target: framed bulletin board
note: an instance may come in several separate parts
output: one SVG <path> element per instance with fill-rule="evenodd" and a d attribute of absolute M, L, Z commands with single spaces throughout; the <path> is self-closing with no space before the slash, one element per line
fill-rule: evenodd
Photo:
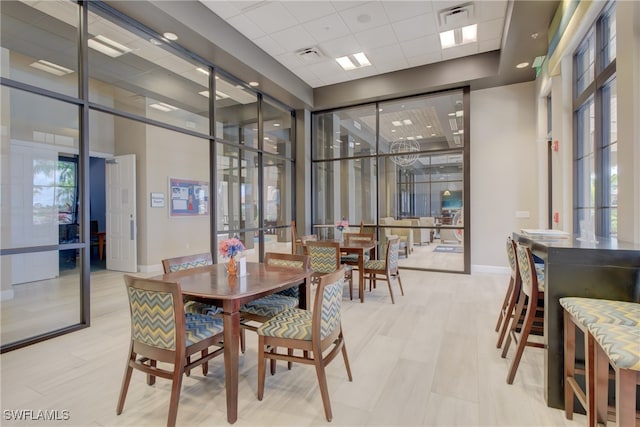
<path fill-rule="evenodd" d="M 205 181 L 201 181 L 177 178 L 169 178 L 170 210 L 170 216 L 173 217 L 205 216 L 209 214 L 209 183 Z"/>

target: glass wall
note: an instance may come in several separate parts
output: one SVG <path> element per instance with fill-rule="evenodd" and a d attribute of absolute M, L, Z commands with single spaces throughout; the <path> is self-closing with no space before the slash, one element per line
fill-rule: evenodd
<path fill-rule="evenodd" d="M 334 236 L 333 225 L 344 217 L 351 225 L 358 225 L 361 221 L 370 228 L 375 227 L 382 250 L 389 235 L 400 235 L 402 254 L 400 265 L 407 268 L 458 271 L 468 271 L 468 255 L 465 249 L 465 203 L 468 199 L 465 170 L 466 147 L 468 143 L 465 137 L 465 117 L 468 107 L 464 103 L 464 90 L 455 90 L 436 94 L 408 98 L 315 114 L 313 118 L 313 220 L 317 233 L 330 237 Z"/>
<path fill-rule="evenodd" d="M 89 292 L 91 277 L 107 270 L 160 272 L 163 258 L 212 251 L 216 260 L 217 240 L 237 235 L 245 244 L 250 260 L 263 260 L 265 249 L 291 252 L 290 223 L 294 210 L 294 114 L 292 109 L 261 93 L 217 67 L 150 29 L 113 12 L 106 3 L 57 0 L 42 2 L 2 1 L 1 44 L 2 182 L 1 253 L 2 352 L 87 326 L 90 318 Z M 130 255 L 134 265 L 125 269 L 114 263 L 119 241 L 119 223 L 105 214 L 109 206 L 126 194 L 135 194 L 131 219 L 136 245 Z M 113 182 L 111 170 L 127 157 L 136 173 Z M 25 307 L 46 306 L 48 310 L 37 310 L 28 323 L 22 321 Z M 86 71 L 78 64 L 82 48 L 88 52 Z M 88 86 L 79 92 L 79 75 L 87 75 Z M 78 29 L 86 26 L 88 34 L 78 42 Z"/>

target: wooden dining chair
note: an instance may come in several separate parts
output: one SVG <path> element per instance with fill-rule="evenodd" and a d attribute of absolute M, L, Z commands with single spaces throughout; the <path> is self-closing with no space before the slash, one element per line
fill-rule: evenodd
<path fill-rule="evenodd" d="M 361 232 L 357 233 L 344 233 L 343 238 L 345 243 L 348 244 L 351 242 L 374 242 L 375 240 L 374 233 L 366 233 Z M 359 254 L 355 253 L 342 253 L 341 256 L 341 263 L 350 265 L 354 267 L 357 267 L 359 263 Z M 370 257 L 369 253 L 364 253 L 364 262 L 368 261 Z"/>
<path fill-rule="evenodd" d="M 324 408 L 325 416 L 328 422 L 332 420 L 332 413 L 325 371 L 325 366 L 329 363 L 341 352 L 343 357 L 349 381 L 353 381 L 342 330 L 341 317 L 342 291 L 346 265 L 339 269 L 320 277 L 315 296 L 313 310 L 290 309 L 263 323 L 257 330 L 259 338 L 258 355 L 258 400 L 262 400 L 264 394 L 266 370 L 265 364 L 267 359 L 309 364 L 313 364 L 315 367 Z M 287 353 L 278 352 L 278 349 L 287 349 Z M 302 355 L 296 355 L 295 350 L 302 351 Z"/>
<path fill-rule="evenodd" d="M 182 271 L 207 266 L 213 264 L 212 256 L 210 252 L 202 253 L 184 256 L 163 259 L 162 262 L 164 273 L 168 273 Z M 217 306 L 194 300 L 185 297 L 183 301 L 185 313 L 218 316 L 222 312 L 222 308 Z M 204 376 L 207 375 L 208 365 L 204 364 L 202 366 Z M 187 376 L 191 375 L 189 370 L 186 371 Z M 203 356 L 207 353 L 205 352 Z"/>
<path fill-rule="evenodd" d="M 131 315 L 131 343 L 116 411 L 118 415 L 122 413 L 133 369 L 146 373 L 148 385 L 154 385 L 156 377 L 170 379 L 172 383 L 167 426 L 175 426 L 183 374 L 197 365 L 206 365 L 209 360 L 224 353 L 219 343 L 223 341 L 223 323 L 221 319 L 206 315 L 192 314 L 185 314 L 181 289 L 179 283 L 136 277 L 124 275 Z M 157 360 L 171 365 L 171 369 L 157 367 Z M 200 352 L 203 356 L 194 361 L 190 361 L 190 356 Z"/>
<path fill-rule="evenodd" d="M 536 324 L 542 329 L 544 320 L 544 307 L 540 304 L 544 297 L 544 280 L 539 280 L 534 261 L 530 248 L 524 244 L 516 243 L 516 249 L 517 261 L 521 279 L 521 291 L 515 311 L 511 321 L 511 325 L 505 346 L 502 353 L 502 358 L 506 357 L 506 353 L 512 340 L 517 343 L 516 352 L 510 366 L 507 377 L 507 383 L 512 385 L 524 350 L 526 346 L 541 348 L 545 348 L 544 343 L 528 340 L 532 330 Z M 519 320 L 523 317 L 523 324 L 519 327 Z M 520 329 L 520 336 L 518 337 L 517 330 Z M 526 302 L 526 314 L 525 311 L 525 300 Z"/>
<path fill-rule="evenodd" d="M 299 254 L 301 251 L 301 243 L 299 238 L 297 235 L 296 223 L 295 221 L 291 221 L 290 228 L 291 226 L 292 246 L 292 254 Z"/>
<path fill-rule="evenodd" d="M 519 296 L 521 291 L 521 280 L 517 262 L 516 249 L 516 244 L 509 235 L 506 242 L 507 256 L 509 262 L 511 273 L 507 289 L 499 314 L 495 330 L 497 332 L 500 330 L 496 347 L 498 348 L 502 347 L 503 341 L 509 326 Z"/>
<path fill-rule="evenodd" d="M 334 241 L 309 241 L 304 247 L 305 252 L 310 258 L 310 268 L 313 272 L 312 277 L 312 282 L 317 283 L 320 277 L 328 273 L 332 273 L 340 268 L 340 242 Z M 346 265 L 344 270 L 345 278 L 349 284 L 349 291 L 350 299 L 353 300 L 353 279 L 351 266 Z"/>
<path fill-rule="evenodd" d="M 391 282 L 397 278 L 401 293 L 404 297 L 404 293 L 401 281 L 398 265 L 400 241 L 397 237 L 392 237 L 387 240 L 387 245 L 385 259 L 379 260 L 371 260 L 365 261 L 363 274 L 364 274 L 365 279 L 369 279 L 370 289 L 371 291 L 371 284 L 378 279 L 383 279 L 387 281 L 392 303 L 395 303 Z"/>
<path fill-rule="evenodd" d="M 246 347 L 244 333 L 245 329 L 256 331 L 258 327 L 251 323 L 262 323 L 277 315 L 282 312 L 299 306 L 299 288 L 295 286 L 249 302 L 240 306 L 241 325 L 242 329 L 241 338 L 241 350 L 244 354 Z M 306 255 L 288 254 L 284 253 L 266 252 L 264 261 L 268 268 L 287 269 L 291 269 L 305 271 L 309 271 L 310 265 L 310 258 Z M 271 373 L 275 375 L 275 359 L 271 367 Z"/>

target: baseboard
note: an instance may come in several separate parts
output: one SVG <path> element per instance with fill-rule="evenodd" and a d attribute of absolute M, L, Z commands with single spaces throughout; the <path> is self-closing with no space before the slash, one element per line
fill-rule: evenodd
<path fill-rule="evenodd" d="M 501 274 L 510 275 L 511 271 L 509 267 L 496 266 L 482 265 L 471 265 L 471 274 L 478 273 L 482 273 Z"/>

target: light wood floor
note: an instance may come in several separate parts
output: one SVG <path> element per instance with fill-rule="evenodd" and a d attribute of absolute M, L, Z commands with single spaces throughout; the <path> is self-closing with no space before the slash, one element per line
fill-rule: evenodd
<path fill-rule="evenodd" d="M 396 285 L 396 305 L 391 305 L 385 284 L 367 295 L 364 305 L 346 298 L 343 305 L 343 325 L 354 381 L 348 383 L 341 357 L 336 358 L 328 367 L 328 381 L 334 415 L 333 426 L 585 426 L 585 416 L 575 415 L 574 421 L 566 421 L 562 411 L 545 407 L 543 384 L 543 351 L 535 348 L 527 348 L 513 385 L 506 385 L 505 378 L 512 351 L 506 360 L 499 357 L 494 329 L 496 317 L 507 283 L 507 276 L 483 274 L 466 275 L 404 271 L 405 297 L 400 296 Z M 92 274 L 92 326 L 88 329 L 1 355 L 1 406 L 3 410 L 69 410 L 70 420 L 51 422 L 15 422 L 7 419 L 3 411 L 1 425 L 164 426 L 166 422 L 170 383 L 160 378 L 153 387 L 146 386 L 144 375 L 135 371 L 123 415 L 116 416 L 115 409 L 129 343 L 129 314 L 121 273 L 104 271 Z M 257 379 L 256 335 L 248 333 L 247 353 L 240 358 L 239 411 L 238 426 L 292 426 L 327 425 L 313 367 L 297 365 L 289 372 L 282 363 L 275 376 L 267 376 L 264 400 L 260 402 L 256 399 Z M 223 359 L 211 360 L 209 375 L 203 378 L 200 368 L 184 379 L 178 414 L 178 426 L 226 425 Z"/>

